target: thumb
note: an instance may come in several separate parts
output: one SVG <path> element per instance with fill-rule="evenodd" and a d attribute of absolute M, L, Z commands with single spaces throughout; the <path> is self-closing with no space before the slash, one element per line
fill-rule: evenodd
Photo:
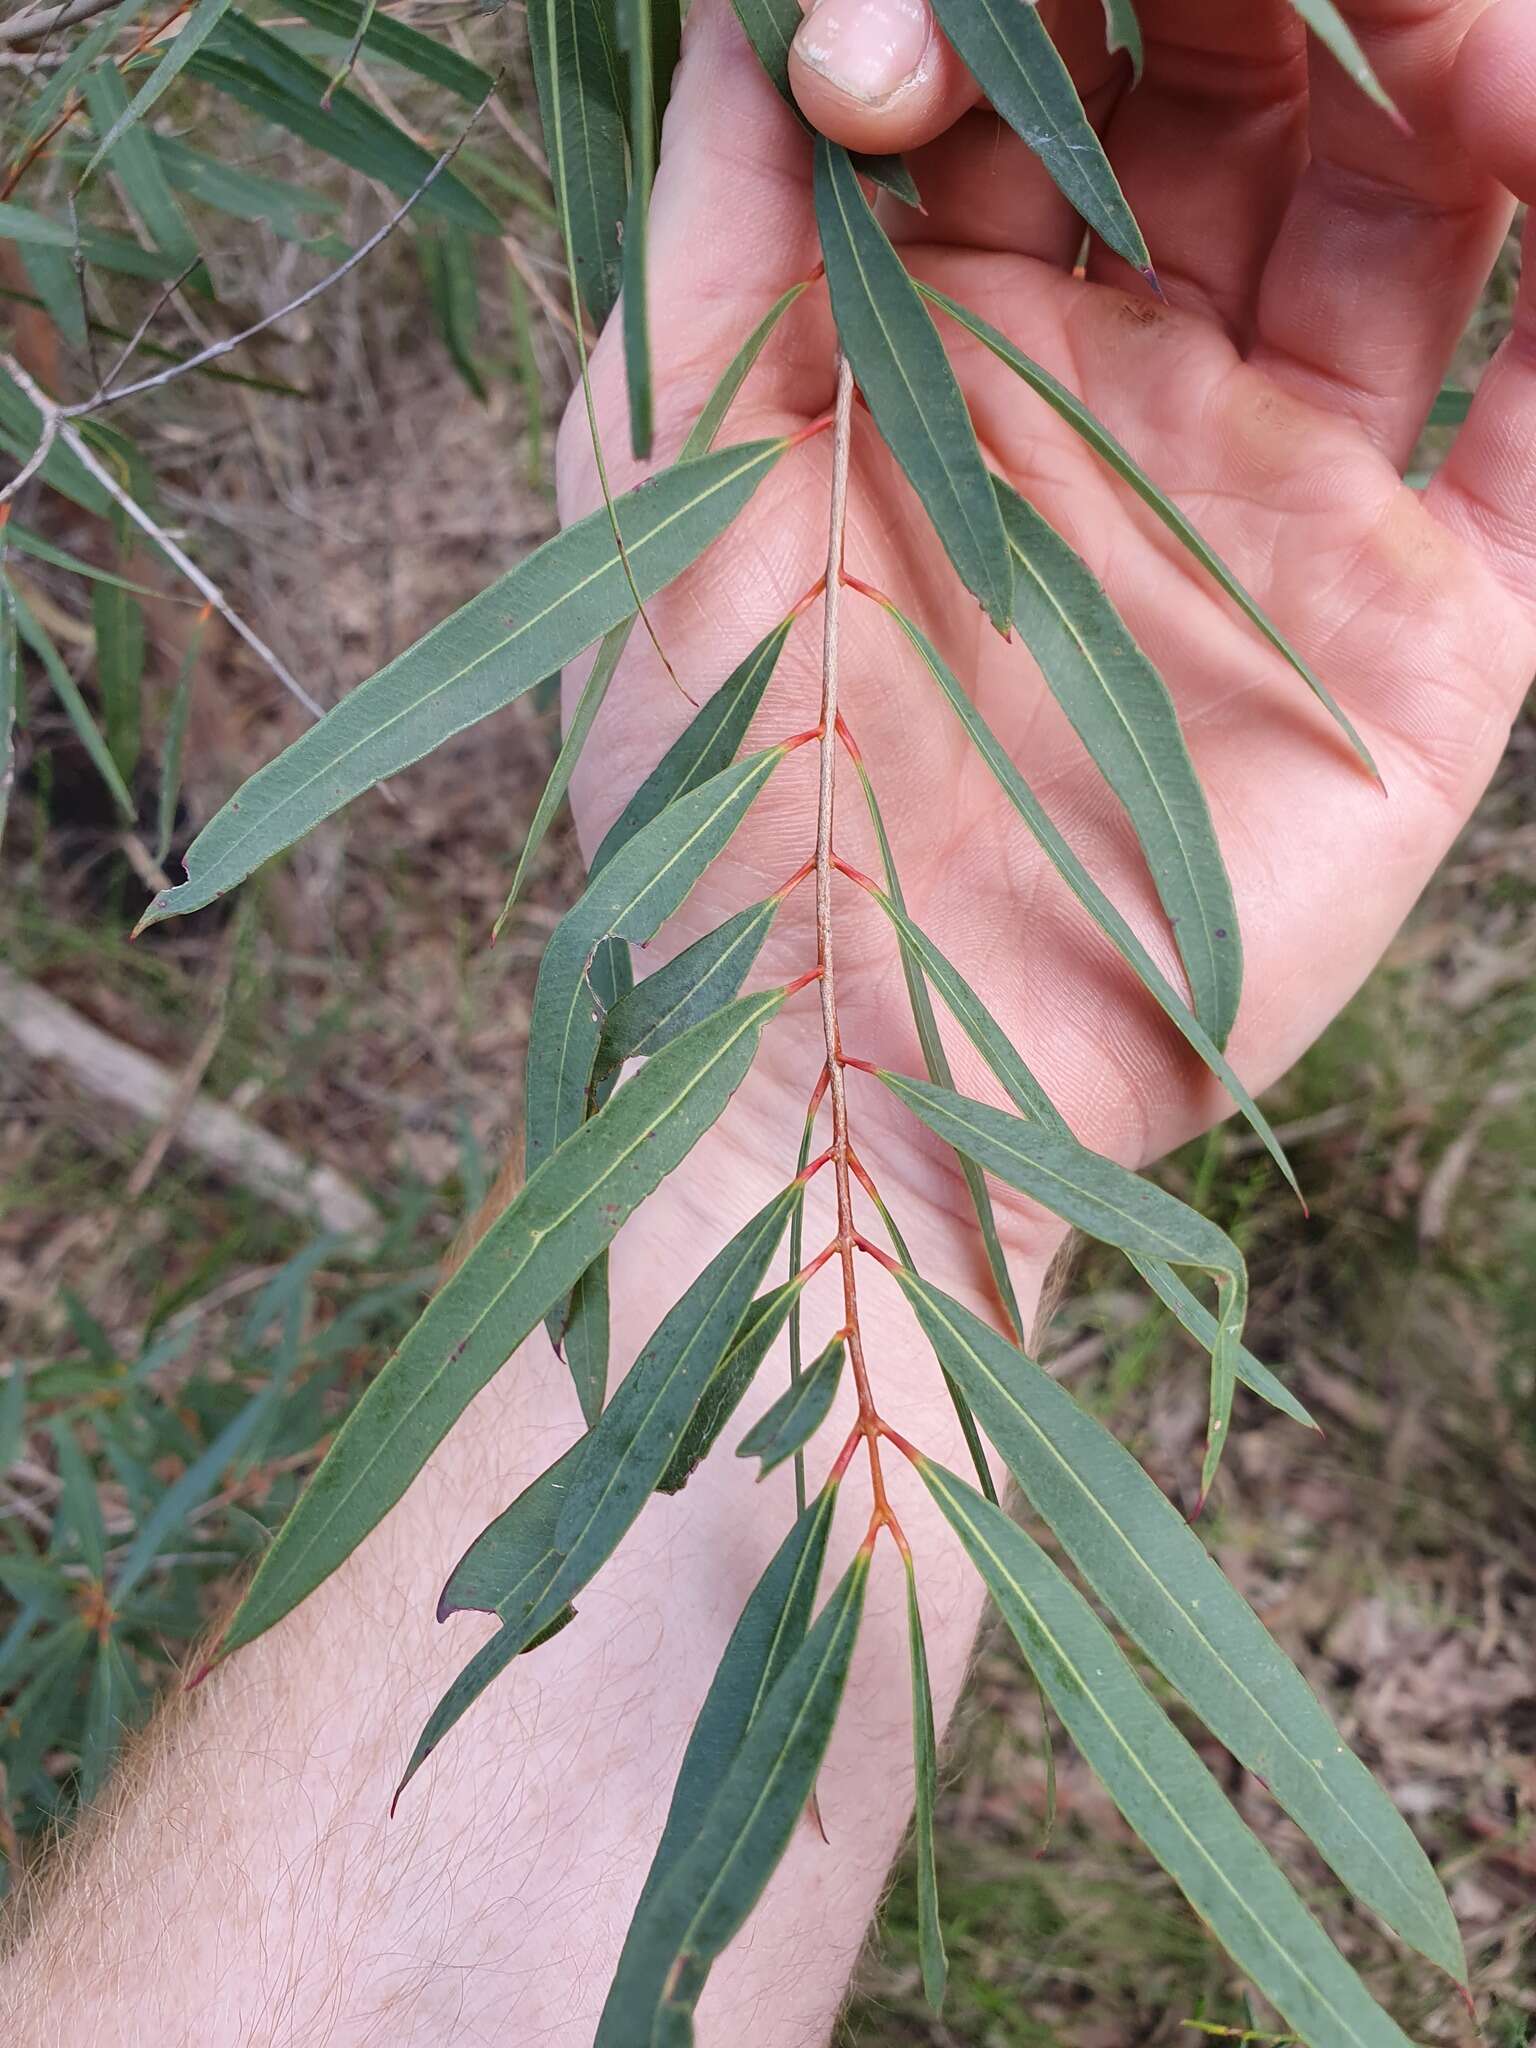
<path fill-rule="evenodd" d="M 789 51 L 789 76 L 798 104 L 809 121 L 832 141 L 869 153 L 897 153 L 926 143 L 945 131 L 980 98 L 975 82 L 938 26 L 928 0 L 812 0 Z"/>

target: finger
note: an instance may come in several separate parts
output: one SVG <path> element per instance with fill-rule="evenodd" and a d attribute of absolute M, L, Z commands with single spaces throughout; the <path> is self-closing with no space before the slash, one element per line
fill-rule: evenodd
<path fill-rule="evenodd" d="M 1531 615 L 1536 616 L 1536 229 L 1528 225 L 1524 239 L 1522 271 L 1511 331 L 1482 380 L 1467 421 L 1425 497 L 1428 507 L 1442 523 L 1478 549 Z M 1451 116 L 1470 153 L 1522 201 L 1536 198 L 1536 7 L 1531 0 L 1496 0 L 1466 38 L 1449 93 Z"/>
<path fill-rule="evenodd" d="M 813 273 L 819 256 L 810 196 L 811 155 L 803 127 L 761 68 L 727 0 L 700 0 L 689 10 L 681 58 L 668 108 L 649 224 L 650 313 L 653 351 L 665 374 L 657 378 L 657 403 L 689 422 L 726 362 L 758 319 L 787 287 Z M 752 393 L 765 404 L 803 412 L 823 409 L 831 393 L 830 350 L 808 351 L 811 323 L 802 305 L 780 328 L 753 374 Z M 616 319 L 605 332 L 602 355 L 619 347 Z"/>
<path fill-rule="evenodd" d="M 980 98 L 976 84 L 937 25 L 927 0 L 815 0 L 805 15 L 790 50 L 789 71 L 792 90 L 807 119 L 830 139 L 852 149 L 874 153 L 902 152 L 936 138 Z"/>
<path fill-rule="evenodd" d="M 1123 98 L 1108 127 L 1105 146 L 1147 241 L 1160 282 L 1171 302 L 1214 314 L 1241 344 L 1249 337 L 1260 277 L 1306 154 L 1307 65 L 1305 32 L 1289 0 L 1254 0 L 1235 8 L 1229 0 L 1146 0 L 1141 9 L 1146 62 L 1140 86 Z M 1089 276 L 1143 293 L 1146 281 L 1111 252 L 1097 245 L 1090 258 Z"/>
<path fill-rule="evenodd" d="M 912 153 L 909 162 L 923 199 L 923 213 L 894 208 L 889 223 L 893 240 L 1030 256 L 1065 268 L 1075 262 L 1083 240 L 1083 225 L 1029 146 L 984 106 L 963 114 L 941 137 Z M 1070 1 L 1066 5 L 1042 6 L 1042 15 L 1078 89 L 1091 124 L 1101 135 L 1129 78 L 1129 64 L 1108 52 L 1102 12 Z"/>
<path fill-rule="evenodd" d="M 1261 287 L 1253 361 L 1277 381 L 1323 408 L 1352 418 L 1400 468 L 1411 451 L 1508 226 L 1509 202 L 1486 168 L 1468 154 L 1451 120 L 1450 87 L 1460 46 L 1486 0 L 1351 0 L 1341 9 L 1413 132 L 1405 134 L 1361 93 L 1331 56 L 1312 46 L 1309 135 L 1311 161 L 1291 201 Z"/>

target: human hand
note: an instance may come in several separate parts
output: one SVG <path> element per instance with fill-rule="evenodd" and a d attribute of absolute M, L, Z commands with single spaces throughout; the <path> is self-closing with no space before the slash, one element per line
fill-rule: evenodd
<path fill-rule="evenodd" d="M 1169 305 L 1102 247 L 1073 275 L 1082 230 L 1024 144 L 987 111 L 920 0 L 825 0 L 803 25 L 790 70 L 803 109 L 833 138 L 864 149 L 907 150 L 927 211 L 881 206 L 913 269 L 982 314 L 1075 390 L 1194 521 L 1332 690 L 1375 754 L 1386 790 L 1371 781 L 1295 675 L 1072 434 L 999 363 L 950 325 L 945 333 L 987 457 L 1086 557 L 1169 684 L 1208 796 L 1241 913 L 1247 984 L 1230 1052 L 1246 1082 L 1261 1088 L 1301 1053 L 1371 969 L 1487 783 L 1536 660 L 1536 529 L 1527 510 L 1536 461 L 1530 290 L 1447 465 L 1422 497 L 1399 478 L 1510 222 L 1510 189 L 1536 194 L 1536 11 L 1524 0 L 1358 1 L 1344 10 L 1414 132 L 1401 134 L 1302 32 L 1286 0 L 1142 0 L 1147 74 L 1133 92 L 1124 60 L 1105 56 L 1100 0 L 1068 0 L 1047 13 L 1149 243 Z M 974 981 L 1084 1140 L 1138 1163 L 1223 1114 L 1227 1102 L 1051 873 L 910 650 L 876 606 L 844 593 L 843 705 L 883 801 L 912 914 Z M 817 266 L 807 137 L 764 78 L 723 0 L 699 0 L 668 117 L 650 239 L 659 457 L 669 460 L 726 362 L 774 297 Z M 1172 942 L 1126 822 L 1021 647 L 1001 642 L 962 587 L 868 418 L 856 418 L 846 560 L 930 632 L 1053 815 L 1177 982 Z M 829 453 L 825 436 L 787 456 L 725 538 L 649 611 L 679 678 L 702 697 L 814 580 L 825 560 Z M 691 712 L 637 632 L 577 784 L 578 816 L 589 845 Z M 787 763 L 662 943 L 678 947 L 795 870 L 809 850 L 814 815 L 812 749 Z M 851 886 L 839 885 L 838 977 L 847 1049 L 911 1069 L 917 1062 L 891 932 Z M 831 404 L 836 344 L 819 286 L 788 315 L 731 415 L 726 439 L 798 428 Z M 791 638 L 753 741 L 815 724 L 820 650 L 814 615 Z M 632 482 L 617 323 L 594 351 L 593 385 L 615 491 Z M 580 398 L 561 437 L 561 505 L 569 518 L 599 502 Z M 804 1092 L 820 1066 L 811 1010 L 770 1037 L 770 1070 Z M 886 1156 L 950 1209 L 953 1165 L 904 1123 Z M 808 901 L 778 924 L 770 964 L 788 976 L 815 958 Z M 838 846 L 857 866 L 875 867 L 855 786 L 841 798 Z M 897 1114 L 872 1091 L 856 1105 L 864 1130 Z M 986 1094 L 987 1081 L 956 1046 L 960 1086 Z"/>

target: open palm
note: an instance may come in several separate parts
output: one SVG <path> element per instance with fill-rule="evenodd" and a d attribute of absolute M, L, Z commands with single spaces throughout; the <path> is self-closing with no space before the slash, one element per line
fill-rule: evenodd
<path fill-rule="evenodd" d="M 1343 704 L 1381 766 L 1382 791 L 1298 679 L 1135 499 L 1011 373 L 956 328 L 945 333 L 988 461 L 1050 519 L 1096 571 L 1170 687 L 1210 803 L 1240 911 L 1247 980 L 1230 1053 L 1247 1083 L 1262 1087 L 1298 1055 L 1366 976 L 1485 787 L 1536 659 L 1536 526 L 1527 509 L 1536 469 L 1536 360 L 1518 337 L 1492 370 L 1446 469 L 1421 496 L 1400 475 L 1509 223 L 1509 185 L 1526 182 L 1536 87 L 1536 13 L 1521 0 L 1363 0 L 1344 9 L 1415 132 L 1401 135 L 1300 32 L 1286 0 L 1142 0 L 1148 67 L 1137 90 L 1104 50 L 1101 0 L 1067 0 L 1053 25 L 1147 237 L 1169 305 L 1101 250 L 1074 276 L 1080 229 L 1022 143 L 982 108 L 951 51 L 934 37 L 911 85 L 869 110 L 797 59 L 795 81 L 811 117 L 853 146 L 909 149 L 926 212 L 887 215 L 912 269 L 987 318 L 1079 394 L 1195 523 Z M 920 663 L 880 609 L 851 591 L 844 596 L 843 708 L 879 791 L 912 913 L 975 983 L 1083 1139 L 1132 1162 L 1151 1158 L 1222 1112 L 1223 1098 L 1098 935 L 1022 828 Z M 651 242 L 659 456 L 669 460 L 726 362 L 771 301 L 818 265 L 808 137 L 761 74 L 724 0 L 697 0 L 667 124 Z M 926 628 L 1067 836 L 1177 982 L 1176 952 L 1130 828 L 1021 646 L 1000 640 L 961 585 L 869 419 L 856 418 L 846 563 Z M 830 453 L 824 436 L 785 458 L 726 537 L 650 613 L 683 688 L 702 698 L 815 580 L 825 561 Z M 588 847 L 691 712 L 642 634 L 634 635 L 576 789 Z M 792 757 L 661 944 L 672 951 L 794 872 L 811 848 L 814 748 Z M 890 930 L 850 885 L 839 908 L 838 956 L 847 1049 L 912 1070 L 918 1062 Z M 726 439 L 793 428 L 824 414 L 833 394 L 834 335 L 819 284 L 783 322 L 732 414 Z M 753 734 L 766 740 L 815 724 L 820 653 L 814 613 L 792 637 Z M 632 482 L 617 333 L 611 327 L 593 357 L 594 386 L 614 490 Z M 577 399 L 561 437 L 561 509 L 572 518 L 599 501 L 585 413 Z M 807 1090 L 820 1063 L 810 1010 L 771 1040 L 771 1063 Z M 814 959 L 809 902 L 795 901 L 768 956 L 787 976 Z M 844 777 L 838 849 L 860 867 L 876 866 L 856 786 Z M 955 1047 L 960 1086 L 987 1092 L 978 1069 Z"/>

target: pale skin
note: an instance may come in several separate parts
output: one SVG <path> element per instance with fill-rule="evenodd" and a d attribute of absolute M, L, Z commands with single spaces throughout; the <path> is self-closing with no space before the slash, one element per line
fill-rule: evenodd
<path fill-rule="evenodd" d="M 805 111 L 836 138 L 867 149 L 911 148 L 927 215 L 892 217 L 913 263 L 1071 383 L 1191 515 L 1334 690 L 1382 766 L 1383 796 L 1288 670 L 1036 401 L 969 343 L 954 353 L 989 458 L 1086 553 L 1171 685 L 1208 792 L 1241 910 L 1248 978 L 1231 1057 L 1255 1090 L 1287 1069 L 1367 975 L 1487 784 L 1536 659 L 1536 285 L 1438 480 L 1420 497 L 1398 476 L 1509 222 L 1512 192 L 1536 198 L 1536 6 L 1521 0 L 1358 0 L 1344 10 L 1415 132 L 1401 136 L 1302 38 L 1280 0 L 1142 0 L 1148 75 L 1135 95 L 1103 49 L 1100 0 L 1050 9 L 1158 264 L 1169 307 L 1105 258 L 1074 279 L 1077 228 L 1021 146 L 992 120 L 917 0 L 831 0 L 803 32 L 793 75 Z M 381 1529 L 303 1610 L 218 1672 L 152 1732 L 38 1909 L 0 1997 L 1 2032 L 19 2044 L 534 2042 L 586 2048 L 663 1816 L 681 1746 L 743 1597 L 787 1523 L 788 1483 L 761 1486 L 724 1450 L 675 1501 L 654 1503 L 571 1627 L 498 1683 L 386 1820 L 389 1788 L 425 1714 L 486 1627 L 431 1619 L 437 1589 L 464 1545 L 579 1429 L 565 1374 L 542 1340 L 523 1348 Z M 1069 902 L 878 609 L 843 593 L 843 704 L 885 804 L 913 913 L 978 985 L 1084 1140 L 1137 1165 L 1222 1115 L 1224 1103 Z M 697 0 L 667 127 L 651 243 L 662 459 L 669 459 L 724 363 L 771 300 L 817 262 L 804 137 L 761 78 L 722 0 Z M 883 1536 L 855 1674 L 819 1793 L 829 1841 L 807 1827 L 700 2006 L 700 2042 L 811 2048 L 825 2040 L 910 1808 L 910 1747 L 899 1569 Z M 1176 961 L 1124 827 L 1019 647 L 1002 643 L 954 581 L 865 418 L 855 418 L 847 563 L 926 626 L 1087 860 L 1173 972 Z M 796 998 L 727 1116 L 617 1242 L 615 1368 L 621 1370 L 709 1253 L 787 1177 L 823 1046 L 815 989 Z M 826 556 L 829 441 L 823 435 L 787 456 L 729 537 L 651 613 L 679 678 L 698 697 L 816 580 Z M 860 1073 L 848 1077 L 852 1133 L 928 1270 L 984 1308 L 985 1277 L 953 1165 Z M 794 872 L 812 848 L 816 747 L 797 753 L 654 953 L 658 958 Z M 637 634 L 576 791 L 588 848 L 690 710 Z M 964 1460 L 938 1379 L 887 1279 L 867 1261 L 858 1275 L 866 1351 L 881 1409 L 902 1432 L 956 1467 Z M 890 935 L 848 882 L 835 903 L 842 1037 L 850 1054 L 916 1069 Z M 953 1708 L 982 1601 L 911 1477 L 887 1451 L 893 1498 L 915 1550 L 940 1717 Z M 807 425 L 829 407 L 835 364 L 824 299 L 812 290 L 784 326 L 730 421 L 730 437 Z M 820 611 L 798 629 L 758 723 L 763 739 L 816 723 Z M 1051 1221 L 1011 1201 L 1000 1212 L 1027 1314 L 1060 1236 Z M 631 481 L 616 334 L 593 359 L 614 487 Z M 561 511 L 576 517 L 598 501 L 581 409 L 561 436 Z M 787 979 L 815 961 L 808 889 L 778 927 L 766 966 Z M 837 847 L 857 867 L 874 861 L 845 770 Z M 869 1482 L 856 1462 L 835 1542 L 845 1556 L 864 1534 Z M 809 1294 L 808 1334 L 836 1328 L 843 1303 L 830 1271 Z M 818 1181 L 806 1244 L 822 1242 L 832 1210 Z M 987 1094 L 987 1080 L 955 1042 L 960 1085 Z M 772 1364 L 742 1421 L 778 1387 Z"/>

